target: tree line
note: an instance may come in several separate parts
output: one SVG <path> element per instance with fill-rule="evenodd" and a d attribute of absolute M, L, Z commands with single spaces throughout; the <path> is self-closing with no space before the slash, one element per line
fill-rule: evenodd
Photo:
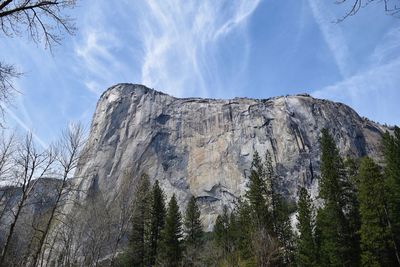
<path fill-rule="evenodd" d="M 83 127 L 79 124 L 71 124 L 69 128 L 62 133 L 59 141 L 45 148 L 39 146 L 34 142 L 32 133 L 21 137 L 3 134 L 0 141 L 0 181 L 3 185 L 0 189 L 0 266 L 42 266 L 52 254 L 55 238 L 53 234 L 56 224 L 64 220 L 63 208 L 67 203 L 67 196 L 76 190 L 72 185 L 71 180 L 77 167 L 79 158 L 84 156 L 84 147 L 85 139 Z"/>
<path fill-rule="evenodd" d="M 182 266 L 198 266 L 194 263 L 198 261 L 200 248 L 205 234 L 202 229 L 200 218 L 200 210 L 194 197 L 190 199 L 184 216 L 180 213 L 175 194 L 170 199 L 167 208 L 165 202 L 165 195 L 157 180 L 152 187 L 147 175 L 142 175 L 135 190 L 131 220 L 132 229 L 129 235 L 129 243 L 128 248 L 123 254 L 118 256 L 114 263 L 118 266 Z"/>
<path fill-rule="evenodd" d="M 272 159 L 268 151 L 263 158 L 255 151 L 245 195 L 236 202 L 233 211 L 224 206 L 222 214 L 217 217 L 212 233 L 203 232 L 200 218 L 200 211 L 195 198 L 191 197 L 183 217 L 180 213 L 175 194 L 165 207 L 165 196 L 157 180 L 152 187 L 148 177 L 144 174 L 140 179 L 133 205 L 131 221 L 132 225 L 128 248 L 114 261 L 117 266 L 288 266 L 400 266 L 399 252 L 398 248 L 400 240 L 400 129 L 396 127 L 392 134 L 384 133 L 382 140 L 382 150 L 384 161 L 378 164 L 368 157 L 357 159 L 342 159 L 333 138 L 327 129 L 322 130 L 320 139 L 321 155 L 321 174 L 318 178 L 319 190 L 314 202 L 306 187 L 300 186 L 298 192 L 298 200 L 295 205 L 282 195 L 280 188 L 282 182 L 274 170 Z"/>
<path fill-rule="evenodd" d="M 400 261 L 398 248 L 400 240 L 400 187 L 400 129 L 396 127 L 393 134 L 385 133 L 382 139 L 382 150 L 384 158 L 383 168 L 367 156 L 361 159 L 342 159 L 333 139 L 325 129 L 322 133 L 321 144 L 321 176 L 319 182 L 319 197 L 323 203 L 319 208 L 315 208 L 306 189 L 301 188 L 298 206 L 298 227 L 299 233 L 297 245 L 297 266 L 400 266 Z"/>

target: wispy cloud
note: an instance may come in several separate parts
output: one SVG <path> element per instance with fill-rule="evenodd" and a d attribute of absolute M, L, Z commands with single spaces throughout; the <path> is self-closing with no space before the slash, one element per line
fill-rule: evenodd
<path fill-rule="evenodd" d="M 177 96 L 196 94 L 202 96 L 207 96 L 211 86 L 213 90 L 218 90 L 219 76 L 218 64 L 217 60 L 220 44 L 226 36 L 235 31 L 244 39 L 247 37 L 243 28 L 249 16 L 254 12 L 260 1 L 256 0 L 244 0 L 231 2 L 225 1 L 197 1 L 189 3 L 181 0 L 167 0 L 165 1 L 147 1 L 147 11 L 142 13 L 149 19 L 144 20 L 141 29 L 141 40 L 143 40 L 144 52 L 143 62 L 141 70 L 141 79 L 144 84 L 165 90 Z M 239 66 L 245 64 L 246 58 L 246 52 L 237 55 L 235 62 Z M 246 51 L 247 39 L 242 45 L 242 51 Z"/>
<path fill-rule="evenodd" d="M 369 59 L 370 65 L 366 66 L 358 73 L 332 85 L 323 88 L 314 92 L 313 95 L 320 98 L 330 99 L 342 102 L 350 105 L 362 115 L 381 122 L 386 122 L 390 124 L 394 124 L 398 123 L 400 115 L 400 109 L 398 109 L 397 102 L 391 100 L 398 98 L 400 81 L 400 76 L 398 75 L 400 68 L 400 46 L 398 41 L 400 40 L 400 27 L 390 29 L 374 50 Z"/>
<path fill-rule="evenodd" d="M 125 77 L 129 75 L 132 70 L 126 64 L 126 58 L 119 58 L 119 51 L 127 46 L 127 40 L 125 32 L 129 29 L 130 21 L 125 21 L 126 28 L 119 27 L 115 23 L 120 17 L 116 10 L 123 5 L 122 1 L 115 2 L 105 1 L 97 1 L 89 0 L 86 6 L 90 6 L 90 12 L 83 13 L 80 22 L 80 33 L 75 42 L 74 48 L 76 67 L 76 72 L 82 77 L 83 83 L 89 91 L 98 96 L 106 87 L 118 82 L 125 82 Z M 121 12 L 128 12 L 121 8 L 120 8 Z"/>
<path fill-rule="evenodd" d="M 82 60 L 83 69 L 85 70 L 84 84 L 86 85 L 87 89 L 96 94 L 100 94 L 104 90 L 104 86 L 107 85 L 115 79 L 118 72 L 118 76 L 127 69 L 112 52 L 119 49 L 121 45 L 119 39 L 109 32 L 97 30 L 92 24 L 84 29 L 84 39 L 80 44 L 76 46 L 75 51 L 76 55 Z"/>
<path fill-rule="evenodd" d="M 378 65 L 387 63 L 400 57 L 400 27 L 395 27 L 390 29 L 389 29 L 381 41 L 375 48 L 370 58 L 370 63 L 375 66 Z"/>
<path fill-rule="evenodd" d="M 48 144 L 43 140 L 33 131 L 32 132 L 32 128 L 28 125 L 23 120 L 4 104 L 0 103 L 1 108 L 6 112 L 9 117 L 13 119 L 18 126 L 28 133 L 31 133 L 33 138 L 43 149 L 47 149 L 48 148 Z"/>
<path fill-rule="evenodd" d="M 218 90 L 221 78 L 219 71 L 221 62 L 217 58 L 226 51 L 221 50 L 222 44 L 231 33 L 238 35 L 239 53 L 231 66 L 225 66 L 231 69 L 232 75 L 238 75 L 247 61 L 248 47 L 245 26 L 247 20 L 257 7 L 261 0 L 215 1 L 210 0 L 189 2 L 181 0 L 166 0 L 160 1 L 151 0 L 133 2 L 127 1 L 115 2 L 115 13 L 112 21 L 103 14 L 109 7 L 107 2 L 92 2 L 95 7 L 83 24 L 83 40 L 77 43 L 75 53 L 81 63 L 87 70 L 84 83 L 88 90 L 97 94 L 112 82 L 122 82 L 117 79 L 125 76 L 130 81 L 143 83 L 148 86 L 162 90 L 177 96 L 191 95 L 206 96 Z M 118 52 L 124 48 L 124 55 L 130 55 L 131 63 L 126 58 L 122 60 Z M 117 62 L 125 62 L 125 66 Z"/>
<path fill-rule="evenodd" d="M 347 77 L 349 74 L 349 67 L 351 60 L 351 54 L 350 54 L 346 39 L 339 24 L 333 23 L 334 20 L 337 19 L 329 10 L 322 1 L 316 0 L 308 0 L 308 3 L 311 9 L 314 18 L 322 34 L 324 39 L 330 50 L 338 68 L 340 73 L 343 77 Z"/>

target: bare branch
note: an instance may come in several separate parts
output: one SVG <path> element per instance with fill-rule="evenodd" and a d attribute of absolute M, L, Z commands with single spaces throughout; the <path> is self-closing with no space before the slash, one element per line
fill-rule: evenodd
<path fill-rule="evenodd" d="M 65 33 L 73 36 L 75 29 L 74 21 L 63 11 L 75 8 L 76 0 L 0 0 L 0 33 L 7 37 L 20 36 L 24 34 L 36 43 L 43 43 L 45 47 L 52 51 L 52 46 L 60 44 Z M 14 85 L 14 79 L 20 77 L 21 73 L 12 65 L 6 64 L 0 61 L 0 112 L 3 118 L 0 122 L 4 121 L 4 104 L 8 104 L 17 90 Z"/>
<path fill-rule="evenodd" d="M 18 1 L 11 1 L 11 3 L 4 2 L 4 3 L 0 5 L 0 16 L 0 23 L 3 34 L 7 36 L 19 36 L 21 32 L 28 32 L 31 39 L 35 42 L 40 43 L 44 43 L 46 48 L 51 48 L 52 46 L 60 43 L 64 33 L 71 34 L 75 33 L 75 26 L 72 19 L 67 15 L 63 14 L 62 11 L 66 9 L 72 9 L 75 5 L 75 0 L 56 0 L 48 1 L 38 0 L 32 1 L 20 0 Z"/>
<path fill-rule="evenodd" d="M 15 92 L 18 92 L 15 87 L 14 84 L 14 79 L 19 78 L 22 74 L 22 73 L 16 70 L 15 66 L 8 64 L 5 63 L 0 61 L 0 109 L 1 117 L 4 117 L 4 109 L 3 104 L 7 104 L 11 101 L 13 97 Z M 1 122 L 0 126 L 2 126 Z"/>
<path fill-rule="evenodd" d="M 335 3 L 341 5 L 346 5 L 346 4 L 350 5 L 350 7 L 343 17 L 339 18 L 336 22 L 341 22 L 345 20 L 345 19 L 358 13 L 360 9 L 365 7 L 372 3 L 379 3 L 383 2 L 384 6 L 384 10 L 387 15 L 389 15 L 397 17 L 398 14 L 400 14 L 400 0 L 336 0 Z"/>

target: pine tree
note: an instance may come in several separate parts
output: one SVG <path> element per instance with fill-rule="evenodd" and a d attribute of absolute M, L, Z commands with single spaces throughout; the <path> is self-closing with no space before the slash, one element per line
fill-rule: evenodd
<path fill-rule="evenodd" d="M 326 266 L 358 266 L 358 260 L 354 252 L 357 251 L 358 243 L 354 244 L 353 236 L 357 233 L 353 233 L 349 222 L 348 211 L 354 209 L 353 204 L 349 201 L 351 192 L 343 161 L 340 156 L 334 140 L 326 129 L 322 130 L 321 147 L 322 152 L 321 159 L 321 176 L 319 182 L 319 197 L 323 199 L 324 203 L 324 207 L 318 210 L 317 219 L 317 233 L 318 255 L 320 260 L 320 264 Z"/>
<path fill-rule="evenodd" d="M 250 219 L 251 211 L 249 206 L 246 201 L 239 200 L 236 209 L 233 211 L 236 217 L 234 221 L 235 221 L 235 226 L 232 226 L 229 228 L 234 229 L 233 237 L 235 238 L 236 246 L 240 253 L 240 257 L 245 261 L 253 259 L 253 252 L 251 248 L 251 237 L 253 229 L 252 228 L 252 223 Z"/>
<path fill-rule="evenodd" d="M 249 177 L 248 190 L 245 195 L 245 200 L 248 202 L 250 214 L 250 220 L 252 223 L 251 236 L 258 239 L 251 241 L 255 244 L 256 260 L 258 265 L 271 264 L 272 260 L 274 265 L 287 265 L 292 262 L 293 244 L 293 237 L 289 215 L 290 215 L 289 207 L 287 202 L 278 191 L 280 186 L 277 175 L 276 177 L 270 155 L 267 151 L 266 157 L 263 163 L 257 152 L 255 152 L 253 159 L 251 172 Z"/>
<path fill-rule="evenodd" d="M 399 266 L 400 264 L 400 217 L 400 128 L 395 127 L 394 131 L 392 135 L 387 132 L 383 135 L 383 149 L 385 161 L 385 188 L 387 204 L 387 208 L 385 210 L 388 220 L 388 226 L 390 230 L 392 239 L 394 240 L 394 252 L 396 256 Z"/>
<path fill-rule="evenodd" d="M 149 232 L 150 216 L 149 209 L 150 211 L 151 201 L 150 182 L 148 176 L 144 174 L 140 178 L 137 186 L 134 193 L 135 195 L 133 202 L 132 227 L 132 231 L 130 235 L 129 242 L 129 250 L 128 254 L 131 262 L 133 266 L 139 266 L 137 267 L 147 266 L 147 259 L 149 251 Z"/>
<path fill-rule="evenodd" d="M 203 232 L 201 223 L 200 218 L 200 210 L 196 202 L 196 199 L 192 196 L 187 206 L 184 223 L 185 235 L 185 241 L 187 245 L 196 246 L 196 247 L 200 245 L 202 240 Z"/>
<path fill-rule="evenodd" d="M 184 257 L 184 266 L 195 266 L 199 261 L 200 256 L 199 254 L 199 250 L 202 244 L 203 232 L 201 223 L 200 218 L 200 210 L 197 204 L 194 196 L 192 196 L 188 203 L 186 210 L 184 221 L 185 248 Z"/>
<path fill-rule="evenodd" d="M 164 195 L 163 191 L 159 185 L 158 179 L 156 180 L 153 186 L 152 193 L 151 221 L 150 234 L 150 255 L 149 257 L 150 265 L 154 265 L 156 260 L 158 250 L 158 246 L 160 242 L 161 231 L 164 226 L 165 218 L 165 204 Z"/>
<path fill-rule="evenodd" d="M 316 266 L 316 258 L 317 254 L 313 230 L 314 229 L 313 214 L 313 205 L 310 196 L 304 187 L 300 189 L 300 193 L 298 205 L 298 213 L 297 218 L 298 222 L 297 227 L 299 232 L 299 236 L 297 240 L 296 257 L 296 264 L 301 267 L 301 266 L 308 267 Z"/>
<path fill-rule="evenodd" d="M 390 258 L 388 249 L 392 247 L 389 230 L 387 227 L 385 212 L 385 194 L 384 181 L 380 171 L 379 166 L 375 164 L 373 160 L 369 158 L 364 158 L 361 163 L 359 177 L 359 194 L 361 221 L 361 227 L 360 231 L 361 235 L 361 260 L 363 266 L 393 266 L 394 263 L 389 261 Z"/>
<path fill-rule="evenodd" d="M 259 155 L 256 150 L 253 157 L 252 167 L 249 178 L 248 189 L 245 195 L 246 202 L 247 200 L 251 211 L 252 221 L 256 227 L 272 226 L 272 221 L 270 212 L 268 208 L 267 197 L 268 193 L 270 190 L 266 180 L 264 176 L 265 174 L 265 170 L 261 159 Z"/>
<path fill-rule="evenodd" d="M 174 193 L 169 203 L 164 228 L 161 233 L 161 238 L 160 249 L 158 255 L 158 261 L 161 266 L 176 267 L 180 265 L 182 254 L 182 246 L 181 242 L 182 236 L 182 229 L 181 214 L 180 214 L 175 195 Z"/>
<path fill-rule="evenodd" d="M 359 211 L 358 188 L 359 182 L 358 173 L 360 162 L 360 160 L 358 159 L 347 158 L 344 163 L 345 168 L 347 177 L 347 181 L 345 181 L 344 186 L 345 190 L 344 191 L 345 195 L 344 197 L 346 205 L 345 210 L 345 214 L 347 218 L 349 229 L 349 239 L 352 245 L 351 252 L 352 255 L 351 260 L 355 265 L 360 263 L 360 235 L 359 231 L 361 226 L 361 221 Z"/>
<path fill-rule="evenodd" d="M 222 215 L 218 215 L 213 229 L 213 236 L 216 243 L 218 247 L 222 249 L 223 258 L 227 258 L 227 257 L 230 252 L 230 244 L 231 242 L 229 232 L 230 224 L 230 220 L 227 207 L 225 206 L 224 205 Z"/>
<path fill-rule="evenodd" d="M 279 258 L 280 263 L 277 262 L 276 264 L 287 265 L 293 262 L 294 242 L 294 238 L 290 218 L 290 210 L 288 201 L 285 199 L 279 191 L 281 184 L 279 181 L 279 178 L 275 173 L 272 162 L 272 158 L 267 150 L 264 165 L 265 175 L 265 183 L 269 189 L 266 196 L 267 202 L 269 205 L 268 209 L 272 211 L 272 222 L 273 234 L 279 241 L 282 251 L 280 259 Z"/>

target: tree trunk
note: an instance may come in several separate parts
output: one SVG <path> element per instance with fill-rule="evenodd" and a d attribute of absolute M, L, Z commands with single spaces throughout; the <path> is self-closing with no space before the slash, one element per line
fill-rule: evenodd
<path fill-rule="evenodd" d="M 14 219 L 10 226 L 10 228 L 5 244 L 1 254 L 0 262 L 0 266 L 4 266 L 4 264 L 5 258 L 11 242 L 11 240 L 13 236 L 15 228 L 17 222 L 23 206 L 26 199 L 26 196 L 24 195 L 18 205 L 17 211 L 14 217 Z"/>
<path fill-rule="evenodd" d="M 55 203 L 51 211 L 50 216 L 43 233 L 40 239 L 39 240 L 39 245 L 37 250 L 33 257 L 32 266 L 32 267 L 36 267 L 38 262 L 39 257 L 43 249 L 43 247 L 52 223 L 55 216 L 55 213 L 58 207 L 59 207 L 59 203 L 62 195 L 63 190 L 65 186 L 65 178 L 62 184 Z"/>

